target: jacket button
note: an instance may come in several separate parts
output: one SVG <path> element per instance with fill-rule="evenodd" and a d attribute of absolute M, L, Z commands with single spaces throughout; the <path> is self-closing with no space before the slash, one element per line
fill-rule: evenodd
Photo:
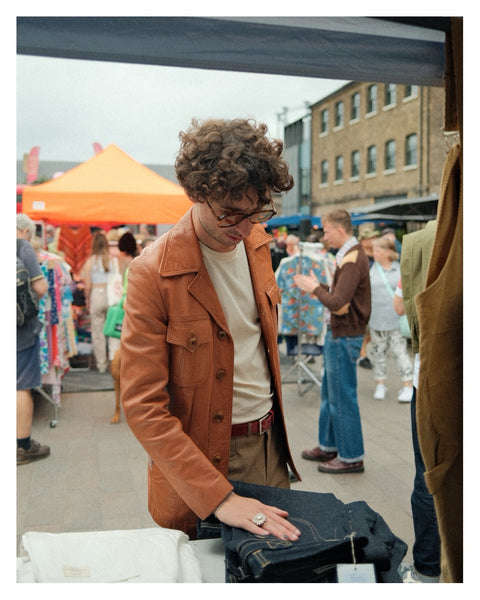
<path fill-rule="evenodd" d="M 227 333 L 223 330 L 219 330 L 217 334 L 217 337 L 221 340 L 225 339 L 227 337 Z"/>
<path fill-rule="evenodd" d="M 216 374 L 216 378 L 220 380 L 224 378 L 226 374 L 226 371 L 224 369 L 220 369 Z"/>
<path fill-rule="evenodd" d="M 224 418 L 224 416 L 222 413 L 219 413 L 215 414 L 213 420 L 215 421 L 213 422 L 219 423 L 223 422 Z"/>
<path fill-rule="evenodd" d="M 193 335 L 189 338 L 188 343 L 189 348 L 194 348 L 197 346 L 198 342 L 197 338 Z"/>
<path fill-rule="evenodd" d="M 221 460 L 221 456 L 217 455 L 216 455 L 212 458 L 212 462 L 215 466 L 216 465 L 220 464 Z"/>

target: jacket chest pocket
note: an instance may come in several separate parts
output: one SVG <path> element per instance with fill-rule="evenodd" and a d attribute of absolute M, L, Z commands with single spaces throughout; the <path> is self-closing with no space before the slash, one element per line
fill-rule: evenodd
<path fill-rule="evenodd" d="M 276 308 L 281 302 L 281 296 L 279 288 L 275 279 L 273 278 L 265 288 L 266 294 L 272 308 Z"/>
<path fill-rule="evenodd" d="M 190 387 L 203 383 L 211 369 L 212 333 L 212 325 L 210 321 L 206 320 L 178 321 L 171 321 L 168 326 L 167 333 L 167 339 L 170 349 L 170 379 L 174 384 L 186 387 Z"/>

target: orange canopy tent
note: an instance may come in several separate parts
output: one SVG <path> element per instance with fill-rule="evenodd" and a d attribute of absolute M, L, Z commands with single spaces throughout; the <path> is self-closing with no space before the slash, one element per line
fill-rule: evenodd
<path fill-rule="evenodd" d="M 132 224 L 148 223 L 153 224 L 174 224 L 183 216 L 192 205 L 182 187 L 162 177 L 136 161 L 112 144 L 92 158 L 68 171 L 56 179 L 34 186 L 26 186 L 23 191 L 22 209 L 31 219 L 60 224 Z"/>

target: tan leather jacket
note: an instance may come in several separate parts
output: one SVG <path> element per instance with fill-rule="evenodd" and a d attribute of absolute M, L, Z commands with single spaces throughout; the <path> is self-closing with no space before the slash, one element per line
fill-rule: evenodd
<path fill-rule="evenodd" d="M 183 530 L 194 539 L 197 517 L 207 518 L 232 488 L 226 477 L 228 471 L 232 407 L 234 347 L 222 309 L 204 263 L 189 211 L 175 227 L 146 249 L 130 266 L 125 317 L 122 329 L 121 356 L 121 391 L 123 407 L 128 424 L 149 455 L 148 496 L 149 511 L 156 522 L 164 527 Z M 269 246 L 270 238 L 260 225 L 254 228 L 245 243 L 266 351 L 272 376 L 275 401 L 275 420 L 282 423 L 288 460 L 293 471 L 297 475 L 287 443 L 281 396 L 281 378 L 277 339 L 277 306 L 280 296 L 271 265 Z"/>

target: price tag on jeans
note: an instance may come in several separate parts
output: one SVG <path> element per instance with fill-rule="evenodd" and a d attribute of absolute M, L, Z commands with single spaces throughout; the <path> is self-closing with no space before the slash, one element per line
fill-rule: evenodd
<path fill-rule="evenodd" d="M 337 564 L 337 573 L 338 583 L 376 583 L 374 564 Z"/>

